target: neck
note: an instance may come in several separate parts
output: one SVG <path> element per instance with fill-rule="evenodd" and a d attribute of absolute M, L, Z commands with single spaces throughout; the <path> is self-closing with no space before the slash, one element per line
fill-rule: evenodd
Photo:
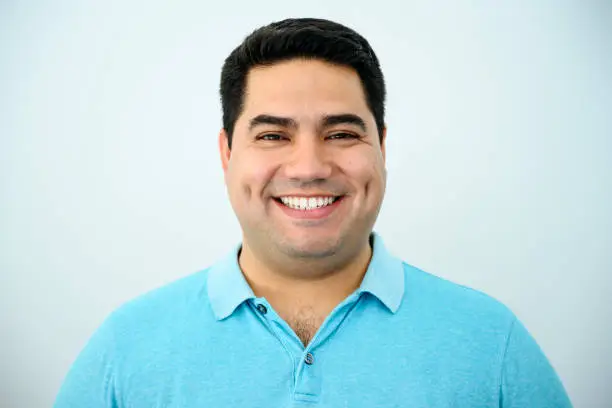
<path fill-rule="evenodd" d="M 322 312 L 329 312 L 339 303 L 359 287 L 369 264 L 372 253 L 368 238 L 362 246 L 342 259 L 288 260 L 281 262 L 273 262 L 265 257 L 259 256 L 245 241 L 240 254 L 239 263 L 247 281 L 257 297 L 265 297 L 275 308 L 274 303 L 285 305 L 289 303 L 293 305 L 304 305 L 318 309 Z"/>

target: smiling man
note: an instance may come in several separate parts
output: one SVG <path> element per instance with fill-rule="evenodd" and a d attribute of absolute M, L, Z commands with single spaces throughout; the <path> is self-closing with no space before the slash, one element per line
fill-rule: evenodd
<path fill-rule="evenodd" d="M 317 19 L 289 19 L 257 29 L 226 58 L 221 77 L 223 125 L 218 142 L 229 198 L 243 230 L 242 241 L 227 257 L 209 268 L 133 300 L 115 311 L 95 334 L 73 365 L 57 398 L 56 407 L 460 407 L 567 407 L 572 406 L 556 373 L 528 331 L 506 307 L 486 295 L 436 277 L 407 264 L 391 255 L 373 229 L 385 192 L 385 86 L 379 63 L 367 41 L 353 30 L 334 22 Z"/>

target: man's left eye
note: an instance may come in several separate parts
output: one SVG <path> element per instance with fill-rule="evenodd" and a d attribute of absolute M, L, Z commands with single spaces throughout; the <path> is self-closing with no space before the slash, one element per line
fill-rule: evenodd
<path fill-rule="evenodd" d="M 358 136 L 353 134 L 341 132 L 342 133 L 338 133 L 332 134 L 326 138 L 330 139 L 354 139 L 358 138 Z"/>

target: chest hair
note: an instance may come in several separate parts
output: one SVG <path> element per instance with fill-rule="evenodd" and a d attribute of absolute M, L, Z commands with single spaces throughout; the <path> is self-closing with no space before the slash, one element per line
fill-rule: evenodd
<path fill-rule="evenodd" d="M 315 310 L 311 307 L 304 307 L 294 312 L 288 320 L 288 323 L 298 337 L 302 342 L 304 346 L 308 345 L 322 324 L 325 318 L 315 312 Z"/>

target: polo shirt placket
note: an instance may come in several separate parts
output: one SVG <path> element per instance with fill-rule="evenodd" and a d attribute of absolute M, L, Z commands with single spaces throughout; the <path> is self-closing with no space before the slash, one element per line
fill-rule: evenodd
<path fill-rule="evenodd" d="M 354 293 L 337 306 L 324 321 L 315 335 L 306 347 L 291 328 L 274 310 L 265 298 L 255 298 L 248 302 L 252 311 L 278 340 L 283 351 L 287 353 L 293 362 L 293 390 L 289 390 L 294 407 L 319 403 L 323 384 L 323 360 L 325 356 L 317 352 L 322 345 L 333 340 L 333 335 L 339 330 L 342 323 L 361 298 L 358 293 Z"/>

